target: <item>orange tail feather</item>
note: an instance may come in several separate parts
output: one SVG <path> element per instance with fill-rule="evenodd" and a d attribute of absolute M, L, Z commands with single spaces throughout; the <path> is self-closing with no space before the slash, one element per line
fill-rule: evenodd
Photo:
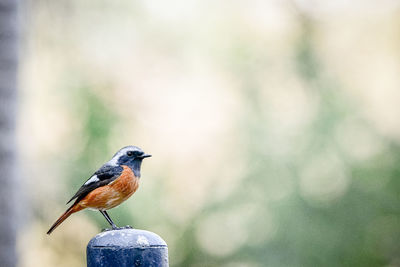
<path fill-rule="evenodd" d="M 47 234 L 50 235 L 55 229 L 56 228 L 65 220 L 72 214 L 82 209 L 79 205 L 74 204 L 69 208 L 68 208 L 66 212 L 60 216 L 57 220 L 51 227 L 48 231 Z"/>

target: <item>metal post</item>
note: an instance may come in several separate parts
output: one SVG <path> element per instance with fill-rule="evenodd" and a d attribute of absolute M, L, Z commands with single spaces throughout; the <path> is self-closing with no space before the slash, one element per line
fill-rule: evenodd
<path fill-rule="evenodd" d="M 130 266 L 151 267 L 168 267 L 168 250 L 167 245 L 163 239 L 156 234 L 145 230 L 129 229 L 122 229 L 103 232 L 92 238 L 87 247 L 87 267 L 126 267 Z"/>

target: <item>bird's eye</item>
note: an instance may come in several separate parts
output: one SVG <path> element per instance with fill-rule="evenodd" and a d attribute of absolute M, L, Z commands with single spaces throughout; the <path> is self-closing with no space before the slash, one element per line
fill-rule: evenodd
<path fill-rule="evenodd" d="M 128 156 L 130 157 L 134 155 L 133 151 L 128 151 L 127 153 L 127 157 Z"/>

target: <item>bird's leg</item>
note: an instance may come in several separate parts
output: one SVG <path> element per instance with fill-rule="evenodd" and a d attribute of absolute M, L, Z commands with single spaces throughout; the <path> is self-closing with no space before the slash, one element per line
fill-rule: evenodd
<path fill-rule="evenodd" d="M 117 227 L 116 225 L 112 220 L 106 211 L 101 211 L 100 209 L 100 211 L 102 214 L 106 219 L 112 227 L 112 229 L 103 229 L 103 231 L 115 230 L 126 229 L 132 229 L 134 228 L 128 225 L 124 227 Z"/>
<path fill-rule="evenodd" d="M 121 229 L 117 227 L 110 217 L 106 211 L 104 211 L 100 210 L 101 213 L 106 219 L 111 226 L 113 230 L 114 230 Z M 104 229 L 107 230 L 109 229 Z"/>

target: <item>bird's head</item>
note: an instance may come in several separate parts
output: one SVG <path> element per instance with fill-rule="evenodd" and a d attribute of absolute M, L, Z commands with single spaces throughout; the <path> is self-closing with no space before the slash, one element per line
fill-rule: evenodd
<path fill-rule="evenodd" d="M 125 165 L 131 168 L 134 172 L 135 176 L 140 177 L 140 169 L 142 161 L 144 158 L 151 157 L 151 155 L 147 154 L 142 150 L 138 147 L 134 146 L 126 146 L 118 151 L 108 163 L 108 164 L 118 166 Z"/>

